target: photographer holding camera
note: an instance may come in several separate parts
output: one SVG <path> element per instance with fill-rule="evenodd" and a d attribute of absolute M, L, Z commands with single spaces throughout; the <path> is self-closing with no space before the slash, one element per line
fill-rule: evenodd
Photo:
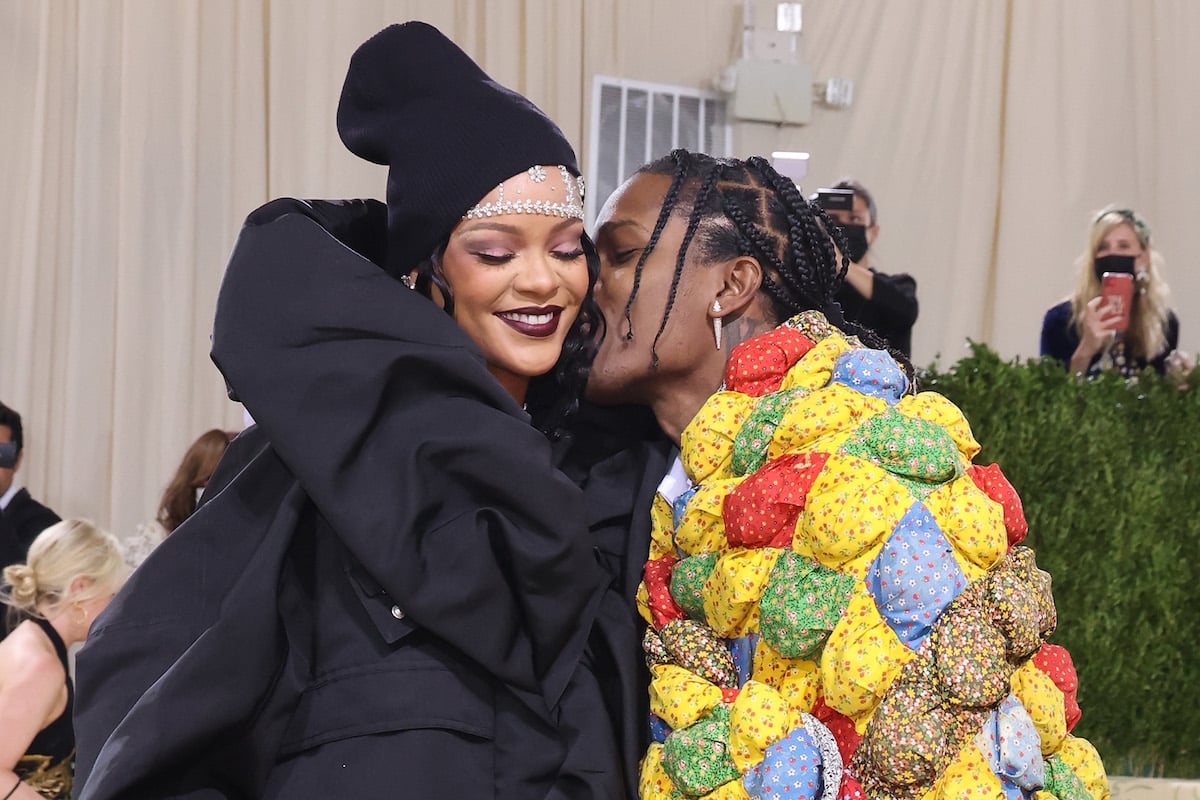
<path fill-rule="evenodd" d="M 844 283 L 837 296 L 845 318 L 873 330 L 907 358 L 911 358 L 911 335 L 918 313 L 915 278 L 905 273 L 891 275 L 880 272 L 871 266 L 870 249 L 879 232 L 876 204 L 870 192 L 858 181 L 848 178 L 838 181 L 833 187 L 818 190 L 814 200 L 841 228 L 847 243 L 846 255 L 850 261 Z"/>
<path fill-rule="evenodd" d="M 14 474 L 20 468 L 23 446 L 23 430 L 20 414 L 0 401 L 0 568 L 24 561 L 30 544 L 45 529 L 61 520 L 55 512 L 33 499 L 27 490 L 14 485 Z"/>

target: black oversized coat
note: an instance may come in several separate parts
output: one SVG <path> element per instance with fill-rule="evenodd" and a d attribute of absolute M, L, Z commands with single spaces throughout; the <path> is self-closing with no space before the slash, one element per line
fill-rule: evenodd
<path fill-rule="evenodd" d="M 77 798 L 470 798 L 619 797 L 627 786 L 605 708 L 590 650 L 584 648 L 609 580 L 599 568 L 584 520 L 582 494 L 553 464 L 549 444 L 489 373 L 478 350 L 449 317 L 365 258 L 372 246 L 357 243 L 364 230 L 379 230 L 381 205 L 276 201 L 250 216 L 220 289 L 212 357 L 258 424 L 233 443 L 196 513 L 152 554 L 97 622 L 78 659 Z"/>

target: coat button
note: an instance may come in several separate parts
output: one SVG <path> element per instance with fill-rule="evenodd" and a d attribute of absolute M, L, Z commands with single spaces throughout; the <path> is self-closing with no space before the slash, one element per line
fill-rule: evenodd
<path fill-rule="evenodd" d="M 398 620 L 403 619 L 405 615 L 401 608 L 397 605 L 393 605 L 391 609 L 391 613 L 394 618 Z"/>

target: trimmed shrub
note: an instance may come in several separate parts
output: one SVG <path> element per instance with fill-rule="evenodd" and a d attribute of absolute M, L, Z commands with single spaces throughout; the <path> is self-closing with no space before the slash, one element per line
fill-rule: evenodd
<path fill-rule="evenodd" d="M 1025 543 L 1035 549 L 1039 566 L 1051 573 L 1060 627 L 1050 640 L 1070 650 L 1080 678 L 1078 697 L 1084 715 L 1074 732 L 1096 745 L 1110 774 L 1200 778 L 1200 385 L 1200 370 L 1193 370 L 1186 390 L 1149 372 L 1128 381 L 1111 374 L 1081 381 L 1050 360 L 1005 362 L 985 345 L 971 344 L 971 354 L 944 372 L 936 364 L 920 376 L 920 389 L 940 392 L 962 409 L 983 449 L 975 463 L 998 463 L 1021 497 L 1031 530 Z"/>

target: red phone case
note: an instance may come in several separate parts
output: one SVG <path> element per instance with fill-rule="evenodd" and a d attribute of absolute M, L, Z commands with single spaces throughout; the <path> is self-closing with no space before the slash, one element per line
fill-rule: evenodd
<path fill-rule="evenodd" d="M 1115 330 L 1124 331 L 1128 327 L 1134 286 L 1134 278 L 1132 274 L 1107 272 L 1102 274 L 1102 293 L 1103 299 L 1102 306 L 1108 309 L 1110 313 L 1118 313 L 1120 317 Z"/>

